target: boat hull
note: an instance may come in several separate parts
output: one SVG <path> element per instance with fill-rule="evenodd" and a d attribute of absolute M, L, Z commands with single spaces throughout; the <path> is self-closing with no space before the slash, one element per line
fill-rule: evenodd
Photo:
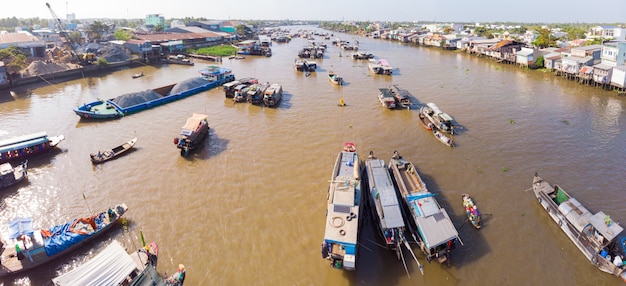
<path fill-rule="evenodd" d="M 0 141 L 0 164 L 8 162 L 22 162 L 28 159 L 48 152 L 58 145 L 61 141 L 65 140 L 64 135 L 61 135 L 50 137 L 49 138 L 45 132 L 41 132 L 13 138 L 6 140 Z"/>
<path fill-rule="evenodd" d="M 134 138 L 112 149 L 107 150 L 103 152 L 98 151 L 98 153 L 94 154 L 90 154 L 90 158 L 93 164 L 98 164 L 103 163 L 107 161 L 112 160 L 124 154 L 128 151 L 133 148 L 138 138 Z"/>

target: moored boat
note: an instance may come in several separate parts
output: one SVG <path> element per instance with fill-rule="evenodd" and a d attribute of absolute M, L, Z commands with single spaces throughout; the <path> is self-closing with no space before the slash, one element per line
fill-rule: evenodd
<path fill-rule="evenodd" d="M 255 104 L 259 104 L 263 103 L 264 94 L 265 90 L 269 87 L 269 83 L 264 83 L 252 84 L 245 89 L 246 99 L 249 103 Z"/>
<path fill-rule="evenodd" d="M 255 78 L 247 77 L 249 78 L 245 78 L 237 80 L 236 80 L 223 84 L 224 93 L 226 98 L 233 98 L 235 95 L 236 90 L 237 92 L 237 87 L 243 85 L 243 87 L 256 83 L 259 81 Z"/>
<path fill-rule="evenodd" d="M 387 75 L 391 75 L 393 71 L 393 69 L 390 65 L 386 59 L 381 59 L 377 60 L 371 59 L 368 65 L 368 69 L 373 73 L 376 74 Z"/>
<path fill-rule="evenodd" d="M 198 146 L 202 144 L 209 132 L 209 127 L 207 119 L 207 115 L 194 113 L 192 116 L 187 119 L 186 123 L 183 127 L 178 137 L 174 138 L 174 143 L 180 151 L 181 156 L 185 157 L 193 150 Z"/>
<path fill-rule="evenodd" d="M 433 129 L 433 125 L 425 116 L 425 115 L 420 112 L 418 116 L 419 120 L 421 126 L 427 130 L 431 130 Z"/>
<path fill-rule="evenodd" d="M 328 72 L 328 77 L 331 83 L 341 86 L 343 85 L 343 78 L 336 73 L 331 70 L 331 71 Z"/>
<path fill-rule="evenodd" d="M 540 205 L 548 214 L 588 260 L 601 271 L 618 276 L 626 283 L 626 267 L 623 262 L 626 238 L 622 233 L 624 229 L 608 215 L 601 211 L 593 214 L 573 197 L 558 185 L 551 185 L 535 173 L 532 189 Z"/>
<path fill-rule="evenodd" d="M 230 69 L 216 66 L 209 66 L 199 72 L 201 77 L 195 77 L 176 84 L 172 84 L 153 89 L 130 93 L 106 100 L 100 99 L 96 101 L 86 104 L 74 109 L 75 113 L 82 118 L 87 119 L 95 119 L 100 120 L 117 118 L 139 112 L 184 98 L 215 87 L 234 80 L 235 78 Z"/>
<path fill-rule="evenodd" d="M 440 263 L 444 263 L 451 264 L 451 253 L 456 247 L 456 242 L 463 244 L 446 210 L 439 205 L 435 198 L 435 194 L 431 193 L 421 178 L 417 169 L 413 163 L 401 157 L 396 150 L 389 164 L 390 171 L 398 188 L 405 207 L 407 207 L 412 218 L 412 222 L 416 225 L 417 229 L 413 231 L 413 236 L 417 238 L 419 247 L 425 255 L 428 262 L 436 260 Z"/>
<path fill-rule="evenodd" d="M 365 60 L 372 59 L 374 58 L 374 54 L 358 51 L 352 54 L 352 58 L 356 60 Z"/>
<path fill-rule="evenodd" d="M 2 267 L 0 267 L 0 277 L 14 274 L 35 268 L 74 250 L 92 240 L 108 230 L 125 214 L 128 208 L 125 204 L 119 204 L 114 207 L 92 216 L 74 219 L 64 224 L 58 225 L 48 229 L 34 230 L 31 218 L 19 218 L 9 222 L 9 238 L 2 253 Z"/>
<path fill-rule="evenodd" d="M 392 109 L 396 107 L 396 101 L 393 95 L 389 89 L 387 88 L 379 88 L 379 91 L 378 98 L 382 106 L 389 109 Z"/>
<path fill-rule="evenodd" d="M 135 74 L 132 75 L 132 78 L 136 78 L 143 77 L 144 75 L 143 70 L 142 72 Z"/>
<path fill-rule="evenodd" d="M 467 194 L 463 194 L 462 197 L 462 205 L 468 218 L 468 219 L 476 229 L 480 229 L 481 227 L 481 221 L 480 214 L 478 210 L 478 207 L 472 198 Z"/>
<path fill-rule="evenodd" d="M 421 107 L 419 112 L 421 119 L 421 115 L 431 123 L 432 123 L 432 127 L 438 129 L 443 132 L 450 134 L 454 134 L 454 129 L 453 118 L 449 115 L 441 111 L 436 104 L 432 103 L 428 103 Z"/>
<path fill-rule="evenodd" d="M 390 85 L 389 89 L 393 95 L 395 97 L 397 106 L 404 108 L 410 109 L 412 103 L 411 100 L 411 95 L 407 90 L 399 88 L 397 85 Z"/>
<path fill-rule="evenodd" d="M 129 150 L 133 148 L 137 140 L 136 137 L 114 148 L 103 151 L 98 151 L 98 153 L 90 154 L 90 157 L 93 164 L 98 164 L 115 158 L 123 154 Z"/>
<path fill-rule="evenodd" d="M 270 107 L 274 107 L 277 106 L 282 98 L 282 87 L 283 86 L 278 83 L 273 83 L 264 91 L 263 98 L 263 102 L 266 106 Z"/>
<path fill-rule="evenodd" d="M 435 138 L 440 142 L 449 147 L 454 147 L 454 141 L 449 137 L 440 131 L 436 128 L 432 128 L 432 132 Z"/>
<path fill-rule="evenodd" d="M 386 165 L 384 161 L 375 157 L 371 150 L 365 164 L 369 191 L 368 196 L 370 207 L 379 235 L 384 241 L 383 246 L 395 252 L 398 259 L 403 259 L 401 246 L 404 245 L 410 250 L 405 234 L 407 230 L 405 224 L 400 202 L 399 203 L 395 188 Z"/>
<path fill-rule="evenodd" d="M 158 249 L 156 243 L 152 242 L 132 253 L 128 253 L 118 241 L 114 240 L 104 249 L 88 261 L 77 267 L 52 279 L 54 286 L 73 286 L 96 285 L 146 285 L 144 284 L 135 284 L 136 280 L 149 278 L 145 274 L 150 267 L 154 269 L 157 265 Z M 148 285 L 163 285 L 164 279 L 157 274 L 151 281 L 156 283 Z"/>
<path fill-rule="evenodd" d="M 27 177 L 27 161 L 26 161 L 13 168 L 10 162 L 0 164 L 0 189 L 19 183 Z"/>
<path fill-rule="evenodd" d="M 0 163 L 3 163 L 11 161 L 25 161 L 26 159 L 49 151 L 66 138 L 62 135 L 49 137 L 45 131 L 31 134 L 20 136 L 0 141 Z"/>
<path fill-rule="evenodd" d="M 332 268 L 349 270 L 353 271 L 356 270 L 357 254 L 359 239 L 359 231 L 362 221 L 363 198 L 361 176 L 361 165 L 355 145 L 347 142 L 339 153 L 336 159 L 329 183 L 324 240 L 323 241 L 321 250 L 322 258 L 329 260 Z"/>

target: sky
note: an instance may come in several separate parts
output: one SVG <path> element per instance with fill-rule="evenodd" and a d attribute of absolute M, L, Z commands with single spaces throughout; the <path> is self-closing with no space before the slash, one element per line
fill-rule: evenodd
<path fill-rule="evenodd" d="M 46 5 L 48 2 L 58 17 L 64 20 L 67 13 L 74 13 L 77 19 L 94 18 L 133 19 L 144 18 L 149 14 L 159 14 L 166 18 L 202 17 L 212 20 L 317 20 L 330 21 L 335 20 L 358 21 L 423 21 L 485 23 L 490 22 L 543 23 L 621 23 L 626 25 L 626 0 L 520 0 L 516 1 L 498 0 L 433 0 L 429 1 L 411 0 L 314 0 L 310 1 L 292 0 L 232 0 L 228 1 L 210 0 L 181 0 L 175 1 L 153 0 L 149 1 L 135 0 L 18 0 L 11 1 L 4 0 L 0 12 L 0 19 L 10 17 L 52 19 L 52 15 Z"/>

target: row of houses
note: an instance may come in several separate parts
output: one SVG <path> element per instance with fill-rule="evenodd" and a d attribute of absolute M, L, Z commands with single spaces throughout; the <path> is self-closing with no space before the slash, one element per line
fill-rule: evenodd
<path fill-rule="evenodd" d="M 565 45 L 561 48 L 540 48 L 532 46 L 529 41 L 517 41 L 506 35 L 502 37 L 489 39 L 470 35 L 461 35 L 455 34 L 445 35 L 441 33 L 425 31 L 385 31 L 377 33 L 379 38 L 439 48 L 449 50 L 459 50 L 479 56 L 491 58 L 499 62 L 517 65 L 528 68 L 545 68 L 560 76 L 586 84 L 601 87 L 607 89 L 613 89 L 623 92 L 626 88 L 626 30 L 621 28 L 600 30 L 596 29 L 590 33 L 603 37 L 607 35 L 619 36 L 619 40 L 604 41 L 601 45 L 577 46 Z"/>

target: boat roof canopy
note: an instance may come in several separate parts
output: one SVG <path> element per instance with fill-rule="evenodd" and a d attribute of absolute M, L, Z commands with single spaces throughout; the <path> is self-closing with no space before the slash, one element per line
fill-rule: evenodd
<path fill-rule="evenodd" d="M 206 119 L 207 117 L 207 115 L 194 113 L 192 116 L 187 119 L 186 124 L 182 127 L 183 131 L 186 130 L 188 130 L 195 131 L 197 127 L 200 123 L 201 121 Z"/>
<path fill-rule="evenodd" d="M 137 267 L 137 265 L 130 256 L 118 242 L 114 241 L 96 256 L 80 266 L 64 274 L 52 279 L 55 286 L 84 285 L 120 285 Z"/>
<path fill-rule="evenodd" d="M 32 146 L 43 143 L 48 142 L 47 132 L 32 133 L 34 134 L 20 136 L 0 141 L 0 153 L 8 151 L 17 150 L 25 147 Z"/>
<path fill-rule="evenodd" d="M 591 225 L 603 236 L 609 241 L 613 240 L 616 237 L 623 231 L 623 228 L 612 220 L 610 217 L 601 211 L 591 216 L 589 220 Z"/>
<path fill-rule="evenodd" d="M 425 217 L 415 217 L 418 225 L 418 229 L 428 248 L 432 248 L 447 242 L 448 241 L 458 238 L 458 233 L 451 221 L 445 209 L 441 208 L 441 212 Z"/>

